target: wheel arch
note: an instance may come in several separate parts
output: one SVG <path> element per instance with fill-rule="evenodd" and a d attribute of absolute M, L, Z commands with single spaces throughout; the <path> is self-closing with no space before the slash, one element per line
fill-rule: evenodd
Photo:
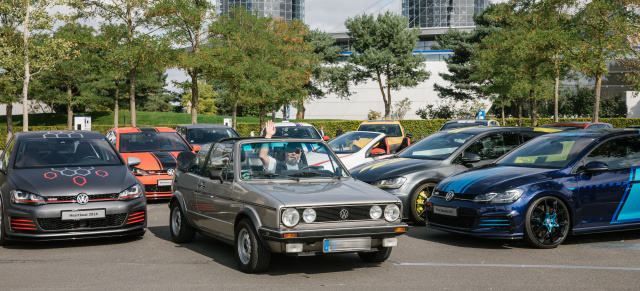
<path fill-rule="evenodd" d="M 184 215 L 185 218 L 190 225 L 194 225 L 193 224 L 190 220 L 188 213 L 187 215 L 186 203 L 184 202 L 184 198 L 181 192 L 179 191 L 175 191 L 177 192 L 174 192 L 170 199 L 168 203 L 168 206 L 171 210 L 171 205 L 176 201 L 177 201 L 181 210 Z"/>
<path fill-rule="evenodd" d="M 424 178 L 415 183 L 408 193 L 407 198 L 407 202 L 405 206 L 403 203 L 403 210 L 402 208 L 403 216 L 408 217 L 410 209 L 411 197 L 416 190 L 420 187 L 425 184 L 432 183 L 436 186 L 441 180 L 442 179 L 439 180 L 435 177 L 431 176 L 433 177 Z"/>
<path fill-rule="evenodd" d="M 574 221 L 575 217 L 575 210 L 572 204 L 573 200 L 569 198 L 570 196 L 564 193 L 557 191 L 550 191 L 542 191 L 535 194 L 531 196 L 525 207 L 525 213 L 531 207 L 532 203 L 542 197 L 551 196 L 556 198 L 563 202 L 569 211 L 569 216 L 570 214 L 569 221 L 570 224 L 569 229 L 569 234 L 573 234 Z"/>
<path fill-rule="evenodd" d="M 259 240 L 265 248 L 271 252 L 272 251 L 267 241 L 260 235 L 259 228 L 263 225 L 257 213 L 252 207 L 244 206 L 237 214 L 234 220 L 234 234 L 237 224 L 243 219 L 248 219 L 252 224 L 254 228 L 255 233 Z"/>

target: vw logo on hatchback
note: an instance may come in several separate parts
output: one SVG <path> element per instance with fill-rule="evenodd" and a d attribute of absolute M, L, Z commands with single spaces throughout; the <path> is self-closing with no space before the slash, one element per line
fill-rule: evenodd
<path fill-rule="evenodd" d="M 167 175 L 172 176 L 174 175 L 175 169 L 171 169 L 173 168 L 167 170 Z"/>
<path fill-rule="evenodd" d="M 452 190 L 448 192 L 447 193 L 445 197 L 445 200 L 448 202 L 452 200 L 453 200 L 453 199 L 455 195 L 455 194 L 453 190 Z"/>
<path fill-rule="evenodd" d="M 340 212 L 340 218 L 344 220 L 348 218 L 349 217 L 349 213 L 347 209 L 342 209 Z"/>
<path fill-rule="evenodd" d="M 83 193 L 79 193 L 76 198 L 76 202 L 82 205 L 87 204 L 89 202 L 89 198 L 87 194 Z"/>

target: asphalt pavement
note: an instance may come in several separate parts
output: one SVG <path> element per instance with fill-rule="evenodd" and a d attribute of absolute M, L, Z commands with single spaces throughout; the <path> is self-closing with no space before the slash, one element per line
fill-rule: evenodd
<path fill-rule="evenodd" d="M 358 290 L 640 290 L 640 231 L 569 237 L 563 245 L 551 250 L 532 249 L 520 241 L 487 240 L 452 234 L 422 227 L 412 227 L 407 235 L 401 236 L 388 261 L 380 264 L 362 263 L 354 253 L 315 257 L 301 257 L 273 256 L 269 271 L 259 274 L 243 274 L 237 267 L 232 246 L 198 234 L 193 243 L 179 245 L 171 241 L 168 225 L 169 210 L 165 202 L 148 205 L 149 229 L 143 238 L 112 239 L 35 243 L 18 243 L 0 249 L 0 290 L 242 290 L 343 290 L 347 289 Z"/>

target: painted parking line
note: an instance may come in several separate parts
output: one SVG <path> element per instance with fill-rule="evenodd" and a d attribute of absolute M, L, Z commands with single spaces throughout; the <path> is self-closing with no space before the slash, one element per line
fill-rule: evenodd
<path fill-rule="evenodd" d="M 404 263 L 387 260 L 389 262 L 395 265 L 402 266 L 426 266 L 449 267 L 487 267 L 510 268 L 548 268 L 571 269 L 578 269 L 601 270 L 613 270 L 636 271 L 640 271 L 640 268 L 628 267 L 617 267 L 595 266 L 581 266 L 559 265 L 527 265 L 505 264 L 465 264 L 443 263 Z"/>

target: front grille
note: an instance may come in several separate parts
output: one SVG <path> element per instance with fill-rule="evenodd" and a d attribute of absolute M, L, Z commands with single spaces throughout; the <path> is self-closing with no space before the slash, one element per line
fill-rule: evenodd
<path fill-rule="evenodd" d="M 474 199 L 477 195 L 475 194 L 467 194 L 455 193 L 454 196 L 453 200 L 473 201 Z M 445 198 L 447 193 L 446 192 L 438 191 L 434 191 L 433 196 L 436 197 Z"/>
<path fill-rule="evenodd" d="M 371 219 L 369 212 L 372 205 L 368 205 L 364 206 L 355 206 L 333 207 L 325 207 L 313 208 L 316 212 L 316 218 L 315 222 L 345 221 L 358 220 L 362 220 Z M 343 219 L 339 216 L 342 210 L 348 211 L 348 217 L 345 219 Z M 301 216 L 305 208 L 299 208 L 298 210 Z M 380 205 L 383 210 L 385 205 Z"/>
<path fill-rule="evenodd" d="M 122 226 L 124 222 L 127 215 L 126 212 L 122 214 L 116 214 L 106 215 L 106 217 L 102 219 L 91 220 L 69 221 L 62 221 L 61 218 L 37 218 L 38 223 L 43 230 L 65 230 L 102 228 L 111 227 L 115 227 Z"/>
<path fill-rule="evenodd" d="M 68 203 L 75 202 L 76 196 L 76 195 L 72 196 L 48 196 L 46 197 L 47 203 Z M 109 194 L 94 194 L 88 195 L 89 197 L 89 201 L 111 200 L 115 200 L 119 197 L 119 193 L 111 193 Z"/>
<path fill-rule="evenodd" d="M 464 229 L 471 229 L 475 224 L 478 218 L 474 217 L 464 216 L 460 216 L 456 217 L 436 214 L 431 211 L 427 211 L 427 219 L 429 223 L 432 223 L 447 226 Z"/>
<path fill-rule="evenodd" d="M 149 185 L 145 185 L 145 190 L 146 194 L 157 192 L 171 192 L 171 186 L 165 186 Z"/>

